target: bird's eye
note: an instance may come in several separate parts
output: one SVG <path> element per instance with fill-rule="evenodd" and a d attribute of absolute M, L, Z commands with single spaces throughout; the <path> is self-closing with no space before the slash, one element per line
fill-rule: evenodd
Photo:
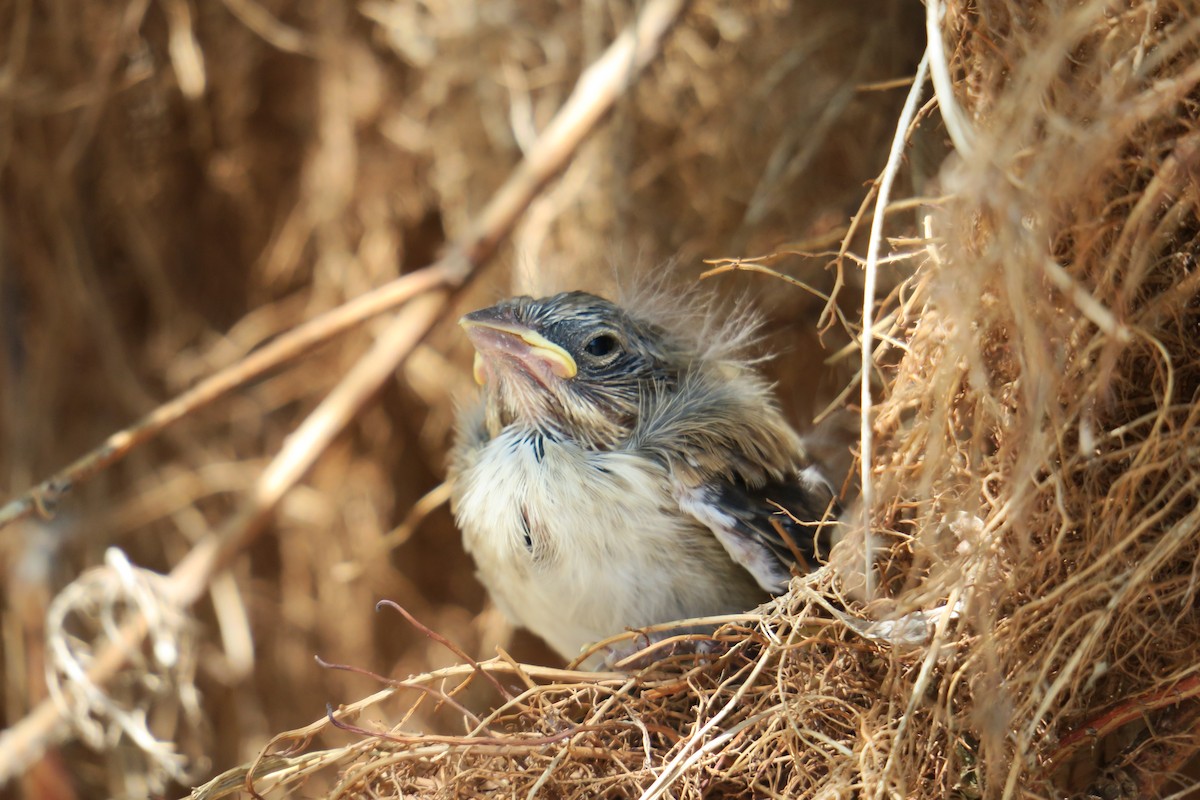
<path fill-rule="evenodd" d="M 617 347 L 618 343 L 615 336 L 606 333 L 598 335 L 593 338 L 585 345 L 585 349 L 588 354 L 597 357 L 603 357 L 608 355 L 614 351 Z"/>

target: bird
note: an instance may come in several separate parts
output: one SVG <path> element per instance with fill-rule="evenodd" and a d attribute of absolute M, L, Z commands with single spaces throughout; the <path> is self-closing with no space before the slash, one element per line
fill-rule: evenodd
<path fill-rule="evenodd" d="M 474 376 L 480 387 L 478 397 L 458 411 L 456 439 L 450 459 L 451 507 L 465 544 L 493 601 L 514 624 L 528 628 L 569 661 L 589 645 L 625 631 L 672 621 L 747 611 L 786 589 L 793 569 L 814 570 L 827 553 L 839 508 L 834 485 L 781 412 L 772 387 L 748 354 L 758 324 L 751 311 L 728 312 L 686 290 L 682 293 L 656 292 L 647 300 L 618 304 L 589 292 L 571 291 L 540 298 L 518 296 L 464 315 L 459 322 L 475 349 Z M 590 660 L 592 667 L 629 654 L 611 651 Z"/>

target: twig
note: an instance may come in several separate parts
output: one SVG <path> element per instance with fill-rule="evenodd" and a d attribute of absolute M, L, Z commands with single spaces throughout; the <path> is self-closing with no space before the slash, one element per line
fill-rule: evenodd
<path fill-rule="evenodd" d="M 1061 738 L 1058 746 L 1048 759 L 1049 764 L 1059 765 L 1085 741 L 1097 742 L 1127 724 L 1143 717 L 1145 713 L 1180 703 L 1200 695 L 1200 676 L 1194 676 L 1177 683 L 1166 689 L 1145 693 L 1126 700 L 1114 707 L 1079 726 Z"/>
<path fill-rule="evenodd" d="M 939 108 L 949 136 L 959 154 L 965 159 L 969 159 L 973 153 L 974 131 L 964 118 L 954 98 L 954 82 L 950 73 L 941 26 L 943 7 L 940 0 L 926 0 L 926 24 L 927 44 L 926 55 Z"/>
<path fill-rule="evenodd" d="M 0 528 L 37 513 L 44 518 L 51 516 L 58 503 L 80 483 L 119 461 L 136 447 L 154 438 L 169 426 L 234 389 L 310 351 L 315 347 L 372 317 L 397 307 L 417 295 L 447 283 L 447 271 L 443 262 L 407 274 L 298 326 L 233 364 L 213 374 L 128 427 L 109 436 L 101 445 L 0 508 Z"/>
<path fill-rule="evenodd" d="M 424 278 L 409 277 L 408 297 L 419 293 L 410 283 L 428 280 L 424 290 L 462 285 L 492 255 L 541 188 L 566 165 L 578 147 L 638 75 L 660 53 L 662 39 L 687 7 L 687 0 L 654 0 L 582 76 L 565 104 L 463 238 L 441 261 L 420 273 Z M 170 574 L 167 590 L 182 605 L 190 605 L 202 597 L 211 578 L 254 538 L 286 492 L 303 476 L 331 440 L 388 378 L 439 317 L 448 295 L 439 293 L 417 298 L 384 330 L 375 344 L 293 434 L 244 499 L 241 510 L 219 530 L 200 541 Z M 69 723 L 48 699 L 0 736 L 0 787 L 17 775 L 51 743 L 70 738 Z M 136 615 L 122 632 L 122 641 L 101 649 L 87 677 L 95 686 L 105 685 L 117 674 L 145 635 L 145 621 Z M 165 417 L 141 431 L 137 442 L 145 441 L 181 416 L 187 405 L 178 404 Z M 133 445 L 111 439 L 91 457 L 113 446 L 124 451 L 99 466 L 69 474 L 70 484 L 115 461 Z M 302 327 L 293 333 L 341 316 L 361 298 Z M 208 385 L 213 397 L 237 385 L 227 371 L 223 383 Z M 28 516 L 36 505 L 37 492 L 29 494 L 22 516 Z M 55 496 L 61 496 L 70 486 L 54 485 Z M 346 327 L 363 319 L 360 308 Z M 114 437 L 121 440 L 130 435 L 127 430 Z"/>
<path fill-rule="evenodd" d="M 906 144 L 908 130 L 915 115 L 930 63 L 930 52 L 927 48 L 918 68 L 898 121 L 886 164 L 880 179 L 876 201 L 876 211 L 872 220 L 866 264 L 864 270 L 863 307 L 860 377 L 860 439 L 861 443 L 860 474 L 865 563 L 864 570 L 865 593 L 868 600 L 874 597 L 873 567 L 874 553 L 870 533 L 870 516 L 873 506 L 873 486 L 871 478 L 873 432 L 871 418 L 872 402 L 870 377 L 874 366 L 872 349 L 874 318 L 874 305 L 880 247 L 883 237 L 884 213 Z"/>
<path fill-rule="evenodd" d="M 446 480 L 436 486 L 416 501 L 409 510 L 400 524 L 382 538 L 377 546 L 377 550 L 381 552 L 395 549 L 407 541 L 431 513 L 449 501 L 451 494 L 452 486 L 450 481 Z"/>
<path fill-rule="evenodd" d="M 1048 257 L 1042 261 L 1045 274 L 1054 286 L 1067 295 L 1079 311 L 1102 331 L 1122 343 L 1130 342 L 1132 337 L 1127 327 L 1107 308 L 1070 275 L 1068 271 L 1056 261 Z"/>
<path fill-rule="evenodd" d="M 473 658 L 458 646 L 441 634 L 433 630 L 418 620 L 400 604 L 390 600 L 381 600 L 376 606 L 377 611 L 384 607 L 392 609 L 404 617 L 406 621 L 421 633 L 449 650 L 456 656 L 471 666 L 475 672 L 487 680 L 506 701 L 513 701 L 513 695 L 489 672 L 482 669 L 478 661 Z"/>
<path fill-rule="evenodd" d="M 364 668 L 353 665 L 329 662 L 317 656 L 313 659 L 322 668 L 347 672 L 369 678 L 381 684 L 394 686 L 398 688 L 407 688 L 414 689 L 434 698 L 437 703 L 444 703 L 451 706 L 465 718 L 477 725 L 481 724 L 479 718 L 471 711 L 460 703 L 452 696 L 435 687 L 420 683 L 412 683 L 402 684 L 398 681 Z M 493 735 L 491 731 L 485 728 L 487 734 Z M 327 717 L 329 705 L 327 703 Z M 490 673 L 482 673 L 490 676 Z"/>
<path fill-rule="evenodd" d="M 716 265 L 699 275 L 701 280 L 707 279 L 727 272 L 740 271 L 761 273 L 781 280 L 803 290 L 829 303 L 831 299 L 830 295 L 819 290 L 809 284 L 750 259 L 732 258 L 731 259 L 705 260 L 705 264 Z"/>
<path fill-rule="evenodd" d="M 341 720 L 336 717 L 332 706 L 327 706 L 327 719 L 333 727 L 362 736 L 403 744 L 442 744 L 460 747 L 485 746 L 507 748 L 539 748 L 562 741 L 583 732 L 605 730 L 602 726 L 581 725 L 548 735 L 540 736 L 483 736 L 479 735 L 457 736 L 430 734 L 400 734 L 368 729 Z"/>

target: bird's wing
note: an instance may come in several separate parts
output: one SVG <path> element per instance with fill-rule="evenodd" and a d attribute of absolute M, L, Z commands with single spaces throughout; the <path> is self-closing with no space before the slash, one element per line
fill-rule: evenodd
<path fill-rule="evenodd" d="M 708 482 L 692 486 L 677 485 L 677 494 L 681 508 L 711 530 L 735 562 L 749 571 L 764 590 L 774 593 L 782 592 L 789 582 L 791 565 L 795 564 L 803 571 L 814 569 L 828 556 L 832 526 L 838 510 L 832 487 L 815 468 L 809 466 L 789 481 L 774 481 L 755 489 L 736 481 Z"/>
<path fill-rule="evenodd" d="M 712 531 L 736 563 L 747 569 L 764 589 L 777 593 L 787 585 L 791 564 L 805 560 L 810 568 L 827 555 L 832 525 L 820 526 L 820 521 L 836 519 L 835 491 L 807 455 L 802 441 L 786 422 L 771 399 L 770 386 L 749 371 L 731 367 L 725 371 L 715 368 L 694 371 L 673 391 L 660 395 L 650 395 L 628 447 L 666 466 L 680 508 Z"/>

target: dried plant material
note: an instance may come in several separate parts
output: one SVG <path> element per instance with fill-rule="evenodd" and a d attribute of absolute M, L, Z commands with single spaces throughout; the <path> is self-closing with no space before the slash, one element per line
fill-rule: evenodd
<path fill-rule="evenodd" d="M 80 739 L 96 751 L 124 751 L 128 765 L 122 777 L 129 795 L 162 793 L 170 781 L 188 783 L 208 769 L 208 762 L 197 750 L 204 725 L 195 679 L 197 642 L 195 626 L 171 596 L 165 577 L 134 568 L 120 551 L 113 549 L 106 556 L 106 565 L 83 574 L 56 597 L 47 613 L 47 683 L 51 697 Z M 129 666 L 108 686 L 96 684 L 89 673 L 99 654 L 112 645 L 125 649 Z M 146 629 L 147 647 L 125 636 L 129 625 L 135 619 Z M 183 752 L 175 740 L 186 742 L 192 752 Z"/>
<path fill-rule="evenodd" d="M 423 343 L 419 393 L 400 378 L 375 395 L 279 505 L 268 537 L 234 560 L 220 610 L 196 605 L 198 703 L 217 733 L 207 748 L 220 777 L 195 791 L 200 798 L 245 792 L 397 796 L 1155 797 L 1192 792 L 1199 733 L 1200 457 L 1200 21 L 1186 1 L 844 3 L 694 3 L 660 59 L 522 219 L 494 269 L 460 299 L 475 308 L 518 289 L 610 288 L 625 261 L 642 271 L 677 255 L 681 272 L 721 259 L 714 290 L 754 288 L 777 358 L 769 364 L 784 402 L 804 421 L 870 390 L 869 501 L 852 519 L 870 519 L 871 539 L 849 537 L 829 567 L 765 608 L 727 620 L 701 654 L 687 634 L 654 637 L 656 664 L 628 675 L 523 665 L 547 657 L 489 615 L 447 517 L 434 511 L 413 532 L 409 511 L 439 483 L 454 386 L 470 381 L 466 344 L 441 325 Z M 580 75 L 643 6 L 617 3 L 556 4 L 193 2 L 86 4 L 70 11 L 19 0 L 0 10 L 0 393 L 5 497 L 16 495 L 196 383 L 248 355 L 269 353 L 278 335 L 435 260 L 448 242 L 468 239 L 479 210 L 565 102 Z M 111 543 L 163 574 L 230 517 L 237 496 L 362 354 L 370 334 L 353 332 L 203 401 L 80 484 L 50 486 L 15 512 L 58 514 L 63 535 L 28 607 L 3 612 L 7 724 L 47 707 L 40 678 L 51 640 L 33 601 L 72 584 Z M 121 795 L 130 775 L 77 748 L 69 758 L 81 796 Z M 370 610 L 379 597 L 393 598 L 477 664 Z M 206 644 L 241 617 L 255 636 L 254 660 Z M 371 674 L 314 666 L 311 655 L 410 677 L 374 692 Z M 13 525 L 0 541 L 6 565 L 37 544 Z M 856 380 L 844 381 L 860 346 L 864 298 L 873 344 Z M 876 193 L 893 142 L 903 147 L 878 211 Z M 924 105 L 903 125 L 900 105 L 909 89 Z M 909 84 L 924 50 L 932 80 Z M 322 718 L 326 701 L 364 697 Z M 381 558 L 380 540 L 395 529 L 393 558 Z M 879 283 L 863 298 L 868 263 Z"/>

